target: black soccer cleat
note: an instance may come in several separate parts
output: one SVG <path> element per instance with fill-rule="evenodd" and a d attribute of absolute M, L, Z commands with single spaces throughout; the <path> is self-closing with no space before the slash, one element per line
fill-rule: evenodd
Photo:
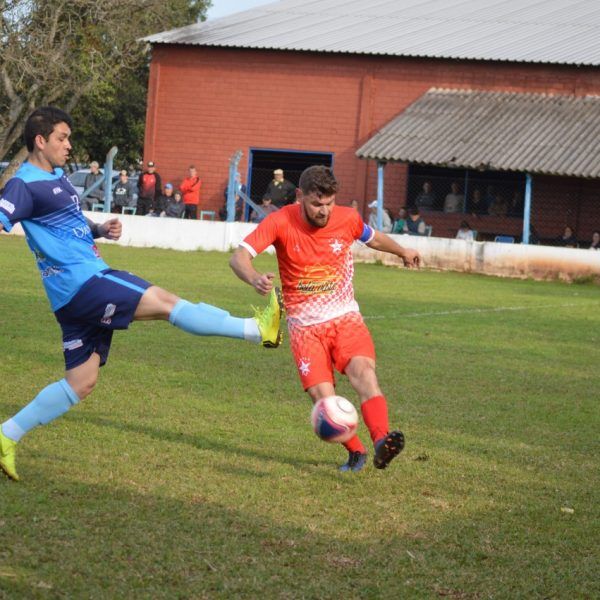
<path fill-rule="evenodd" d="M 403 433 L 398 430 L 389 433 L 375 444 L 375 453 L 373 461 L 375 468 L 380 469 L 385 469 L 394 458 L 403 450 L 405 443 L 405 439 Z"/>

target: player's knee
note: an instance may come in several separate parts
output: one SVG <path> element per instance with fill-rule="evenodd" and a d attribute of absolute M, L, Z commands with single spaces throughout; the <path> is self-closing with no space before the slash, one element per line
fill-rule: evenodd
<path fill-rule="evenodd" d="M 82 400 L 91 394 L 96 385 L 98 377 L 98 371 L 88 373 L 84 376 L 80 376 L 73 380 L 66 379 L 69 384 L 80 400 Z"/>

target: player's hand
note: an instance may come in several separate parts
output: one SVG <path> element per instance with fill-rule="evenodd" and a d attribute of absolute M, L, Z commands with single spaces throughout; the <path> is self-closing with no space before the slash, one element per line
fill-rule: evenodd
<path fill-rule="evenodd" d="M 110 219 L 99 226 L 99 231 L 103 237 L 112 240 L 117 240 L 120 238 L 122 231 L 122 224 L 117 217 Z"/>
<path fill-rule="evenodd" d="M 269 293 L 273 287 L 273 282 L 275 277 L 275 273 L 265 273 L 258 276 L 252 283 L 253 286 L 258 293 L 262 295 L 265 295 Z"/>
<path fill-rule="evenodd" d="M 401 257 L 405 266 L 409 268 L 419 268 L 421 261 L 420 254 L 415 250 L 411 248 L 405 248 L 404 253 Z"/>

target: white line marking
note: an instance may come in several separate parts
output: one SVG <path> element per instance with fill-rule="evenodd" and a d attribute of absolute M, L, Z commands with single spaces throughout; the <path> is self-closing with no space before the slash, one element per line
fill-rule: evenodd
<path fill-rule="evenodd" d="M 441 316 L 469 314 L 487 313 L 532 310 L 554 308 L 561 308 L 579 306 L 593 304 L 597 302 L 578 302 L 574 303 L 555 304 L 543 305 L 519 306 L 510 306 L 487 308 L 483 308 L 461 309 L 445 311 L 426 312 L 401 314 L 395 316 L 394 318 L 413 318 L 435 316 Z M 363 316 L 364 319 L 385 319 L 390 317 L 382 315 Z"/>

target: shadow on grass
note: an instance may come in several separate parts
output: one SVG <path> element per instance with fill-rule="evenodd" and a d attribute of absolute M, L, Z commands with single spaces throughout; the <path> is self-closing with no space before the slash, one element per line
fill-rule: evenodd
<path fill-rule="evenodd" d="M 327 463 L 305 459 L 297 455 L 291 456 L 280 453 L 276 455 L 270 452 L 265 452 L 239 444 L 233 444 L 225 441 L 221 438 L 213 437 L 208 438 L 197 435 L 193 435 L 161 429 L 140 424 L 126 423 L 88 414 L 82 415 L 73 413 L 68 416 L 83 423 L 90 423 L 97 426 L 110 428 L 119 431 L 141 434 L 157 440 L 180 444 L 186 444 L 198 449 L 216 451 L 230 455 L 235 454 L 246 457 L 259 459 L 263 461 L 276 462 L 289 465 L 298 468 L 310 466 L 312 467 Z"/>

